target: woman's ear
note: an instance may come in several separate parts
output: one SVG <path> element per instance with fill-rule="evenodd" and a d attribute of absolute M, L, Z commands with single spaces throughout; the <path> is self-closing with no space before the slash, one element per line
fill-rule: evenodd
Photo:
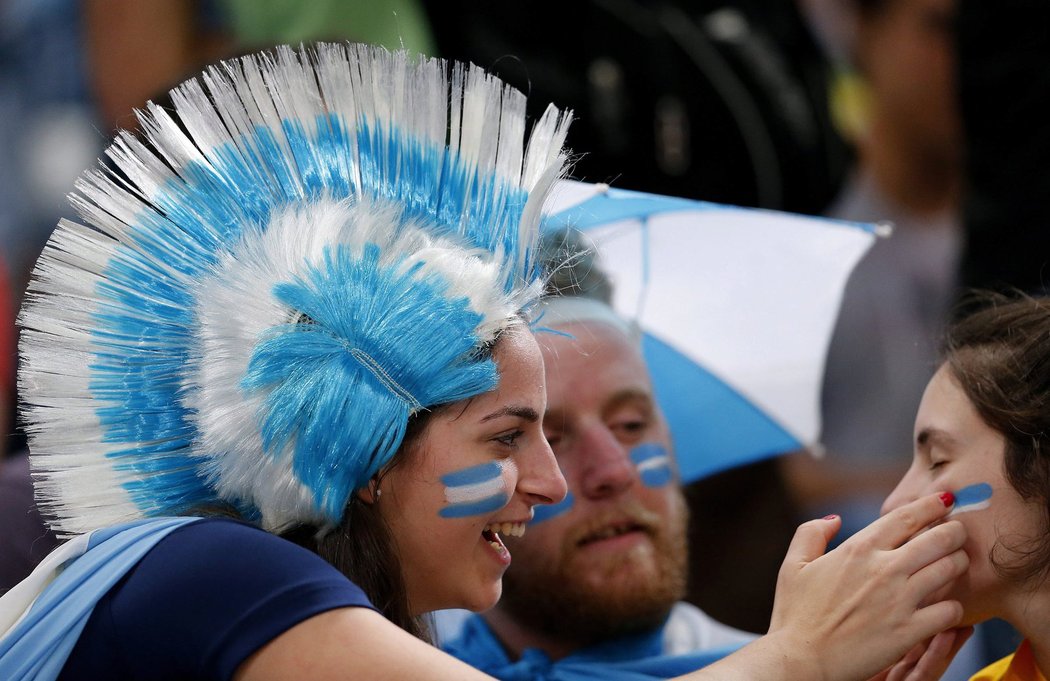
<path fill-rule="evenodd" d="M 382 491 L 380 487 L 380 477 L 377 475 L 370 479 L 369 483 L 364 487 L 360 489 L 355 493 L 360 500 L 369 505 L 373 505 L 379 502 Z"/>

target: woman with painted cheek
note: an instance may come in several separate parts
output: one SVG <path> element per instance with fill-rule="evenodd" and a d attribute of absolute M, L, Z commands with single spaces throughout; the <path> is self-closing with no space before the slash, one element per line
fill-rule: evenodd
<path fill-rule="evenodd" d="M 511 562 L 511 554 L 502 541 L 502 536 L 523 536 L 537 503 L 550 504 L 565 496 L 565 484 L 542 431 L 540 419 L 546 403 L 543 367 L 536 340 L 526 328 L 517 328 L 501 336 L 493 354 L 501 376 L 497 389 L 462 403 L 446 406 L 433 414 L 419 439 L 410 444 L 405 462 L 380 476 L 381 501 L 377 506 L 389 529 L 399 556 L 412 556 L 403 566 L 409 600 L 416 615 L 457 604 L 475 611 L 492 607 L 501 595 L 502 575 Z"/>
<path fill-rule="evenodd" d="M 944 361 L 926 389 L 915 422 L 915 456 L 911 468 L 883 506 L 886 512 L 934 489 L 954 489 L 959 499 L 953 515 L 968 528 L 965 549 L 971 560 L 969 570 L 942 595 L 959 600 L 964 609 L 963 625 L 972 625 L 998 616 L 1012 624 L 1026 639 L 1016 653 L 977 673 L 973 681 L 1024 681 L 1045 679 L 1050 673 L 1050 588 L 1046 587 L 1050 566 L 1050 347 L 1050 300 L 1042 298 L 988 296 L 981 309 L 951 326 L 946 336 Z"/>

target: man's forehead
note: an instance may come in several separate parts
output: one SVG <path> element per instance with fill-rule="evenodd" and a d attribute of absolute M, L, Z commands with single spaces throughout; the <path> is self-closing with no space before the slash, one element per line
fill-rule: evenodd
<path fill-rule="evenodd" d="M 557 406 L 556 402 L 587 398 L 613 399 L 622 394 L 652 399 L 651 380 L 640 351 L 635 342 L 619 329 L 601 322 L 588 321 L 570 323 L 555 328 L 553 333 L 544 334 L 540 342 L 543 351 L 549 398 L 548 410 Z"/>
<path fill-rule="evenodd" d="M 594 322 L 601 322 L 617 329 L 627 338 L 637 341 L 641 337 L 637 324 L 621 316 L 606 302 L 584 296 L 554 296 L 544 301 L 541 313 L 537 321 L 544 327 L 553 328 L 570 324 Z"/>
<path fill-rule="evenodd" d="M 647 373 L 639 342 L 622 328 L 602 320 L 590 319 L 581 321 L 570 321 L 547 327 L 536 335 L 546 362 L 548 357 L 559 363 L 580 362 L 599 356 L 619 355 L 636 363 Z"/>

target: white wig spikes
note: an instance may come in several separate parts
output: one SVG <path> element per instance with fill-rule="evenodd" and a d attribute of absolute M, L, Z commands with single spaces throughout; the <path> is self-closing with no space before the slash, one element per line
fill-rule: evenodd
<path fill-rule="evenodd" d="M 479 69 L 360 45 L 323 44 L 309 50 L 286 48 L 221 64 L 172 91 L 175 115 L 151 104 L 140 115 L 145 142 L 123 132 L 107 152 L 115 168 L 86 172 L 71 199 L 88 226 L 61 222 L 36 266 L 22 313 L 20 389 L 40 501 L 63 536 L 137 518 L 187 512 L 206 504 L 229 503 L 270 531 L 306 523 L 328 528 L 341 522 L 348 499 L 387 463 L 401 444 L 409 416 L 418 411 L 492 390 L 498 378 L 487 348 L 540 293 L 535 253 L 541 204 L 566 161 L 562 148 L 569 116 L 552 108 L 533 128 L 526 146 L 524 97 Z"/>

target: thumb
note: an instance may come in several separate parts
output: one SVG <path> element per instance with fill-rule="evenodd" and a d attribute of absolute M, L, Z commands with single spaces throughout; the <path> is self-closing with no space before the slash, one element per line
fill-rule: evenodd
<path fill-rule="evenodd" d="M 783 565 L 786 567 L 790 565 L 800 566 L 811 562 L 823 555 L 827 548 L 828 543 L 841 528 L 842 521 L 839 515 L 830 515 L 821 519 L 809 521 L 799 526 L 795 533 L 787 551 Z"/>

